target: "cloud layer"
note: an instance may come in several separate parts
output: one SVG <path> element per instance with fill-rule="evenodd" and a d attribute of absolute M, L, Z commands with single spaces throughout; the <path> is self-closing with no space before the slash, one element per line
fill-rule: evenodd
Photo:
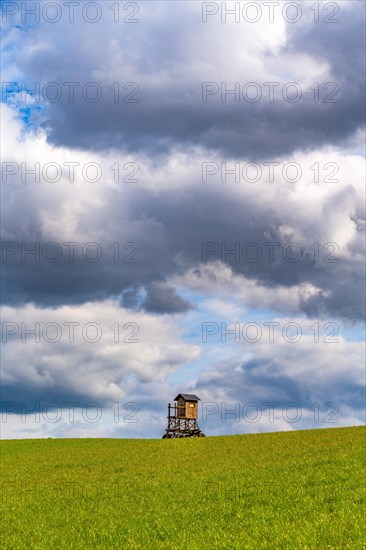
<path fill-rule="evenodd" d="M 6 422 L 7 435 L 24 436 L 27 427 L 17 425 L 21 402 L 31 411 L 35 404 L 96 401 L 103 408 L 116 401 L 139 403 L 140 423 L 115 427 L 113 420 L 85 426 L 78 407 L 78 423 L 31 425 L 29 435 L 159 435 L 165 421 L 165 405 L 177 391 L 197 391 L 206 402 L 264 401 L 295 402 L 304 409 L 303 420 L 295 426 L 277 411 L 276 422 L 248 423 L 222 422 L 216 412 L 206 426 L 214 433 L 314 427 L 310 403 L 338 403 L 340 423 L 361 423 L 363 407 L 360 330 L 365 313 L 364 230 L 364 70 L 365 6 L 360 2 L 338 2 L 337 22 L 328 22 L 326 5 L 315 22 L 315 12 L 302 3 L 302 15 L 296 23 L 288 22 L 281 9 L 272 24 L 264 15 L 256 24 L 216 14 L 203 21 L 201 3 L 138 3 L 137 23 L 114 22 L 115 12 L 101 3 L 102 17 L 95 25 L 79 17 L 74 24 L 64 17 L 56 23 L 23 21 L 21 11 L 8 19 L 4 34 L 4 91 L 1 122 L 7 139 L 2 152 L 2 298 L 4 365 L 2 370 L 3 402 L 17 413 Z M 241 318 L 268 321 L 278 318 L 301 323 L 336 322 L 345 330 L 333 346 L 304 339 L 297 344 L 260 342 L 249 349 L 235 343 L 202 345 L 201 324 L 206 321 L 231 325 Z M 139 343 L 115 342 L 114 322 L 125 332 L 139 328 Z M 89 323 L 102 327 L 103 338 L 91 343 L 81 331 Z M 64 332 L 58 341 L 46 336 L 41 331 L 47 323 L 56 323 Z M 40 342 L 23 337 L 22 328 L 40 327 Z M 72 344 L 66 339 L 69 322 L 81 332 Z"/>

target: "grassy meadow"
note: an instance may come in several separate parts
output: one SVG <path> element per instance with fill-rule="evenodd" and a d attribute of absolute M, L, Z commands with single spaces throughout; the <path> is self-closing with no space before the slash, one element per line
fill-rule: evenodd
<path fill-rule="evenodd" d="M 58 439 L 3 441 L 1 445 L 1 547 L 5 549 L 179 549 L 312 549 L 365 548 L 365 479 L 366 427 L 353 427 L 264 434 L 167 440 L 89 439 Z"/>

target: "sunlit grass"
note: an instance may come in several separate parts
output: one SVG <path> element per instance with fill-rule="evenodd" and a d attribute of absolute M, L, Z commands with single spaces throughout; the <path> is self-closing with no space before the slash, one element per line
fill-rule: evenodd
<path fill-rule="evenodd" d="M 364 548 L 365 446 L 366 428 L 349 428 L 175 440 L 78 439 L 7 441 L 1 442 L 2 460 L 2 498 L 1 503 L 2 549 L 53 548 L 77 549 L 108 548 L 165 549 L 201 548 L 254 549 L 271 548 L 300 549 Z"/>

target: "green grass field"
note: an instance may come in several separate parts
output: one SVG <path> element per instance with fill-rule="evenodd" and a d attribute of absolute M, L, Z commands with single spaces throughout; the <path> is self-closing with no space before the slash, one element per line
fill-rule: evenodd
<path fill-rule="evenodd" d="M 365 548 L 364 519 L 366 429 L 362 427 L 263 434 L 168 440 L 78 439 L 5 441 L 1 443 L 2 467 L 2 497 L 1 501 L 2 549 L 92 549 L 96 548 L 167 549 L 225 548 L 230 549 L 298 549 Z"/>

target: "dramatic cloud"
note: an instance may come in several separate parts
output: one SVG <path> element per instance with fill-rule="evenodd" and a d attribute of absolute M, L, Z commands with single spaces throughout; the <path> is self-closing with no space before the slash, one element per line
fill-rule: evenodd
<path fill-rule="evenodd" d="M 10 17 L 11 7 L 5 5 L 2 125 L 5 138 L 2 150 L 2 216 L 1 220 L 3 337 L 2 399 L 7 413 L 6 436 L 159 436 L 165 421 L 165 405 L 179 391 L 197 392 L 206 402 L 261 401 L 295 402 L 304 409 L 300 423 L 290 423 L 277 408 L 274 422 L 264 418 L 260 423 L 222 422 L 217 414 L 207 416 L 207 427 L 211 434 L 315 427 L 311 403 L 337 402 L 342 426 L 362 422 L 363 393 L 361 328 L 365 313 L 364 70 L 365 7 L 361 1 L 336 2 L 339 9 L 332 14 L 328 4 L 302 3 L 298 20 L 293 6 L 284 12 L 282 2 L 272 23 L 263 4 L 258 22 L 244 21 L 242 2 L 239 17 L 221 15 L 227 4 L 217 3 L 218 13 L 207 15 L 200 2 L 143 2 L 126 8 L 123 3 L 100 2 L 101 18 L 92 23 L 93 9 L 85 16 L 85 5 L 75 6 L 75 23 L 71 23 L 63 2 L 60 20 L 52 24 L 43 14 L 38 22 L 24 16 L 25 3 Z M 233 327 L 237 321 L 271 321 L 307 323 L 304 338 L 297 343 L 261 341 L 251 346 L 202 337 L 202 323 Z M 95 402 L 106 412 L 96 425 L 85 421 L 82 407 L 77 407 L 75 422 L 32 422 L 22 423 L 21 403 L 29 409 L 52 402 L 58 407 L 71 402 Z M 321 322 L 340 326 L 338 343 L 310 342 L 309 325 Z M 139 423 L 115 424 L 112 403 L 138 403 Z M 128 334 L 138 326 L 138 342 L 115 341 L 115 323 Z M 102 337 L 94 343 L 81 330 L 87 325 L 102 330 Z M 30 334 L 23 335 L 24 330 L 38 330 L 39 342 Z M 75 325 L 75 341 L 64 340 Z"/>
<path fill-rule="evenodd" d="M 19 29 L 19 47 L 12 57 L 21 80 L 32 90 L 37 81 L 51 101 L 45 101 L 46 109 L 42 116 L 51 144 L 97 151 L 114 147 L 131 153 L 166 154 L 178 146 L 202 146 L 232 157 L 262 159 L 290 154 L 297 150 L 311 150 L 329 144 L 340 145 L 363 125 L 364 103 L 363 65 L 364 8 L 361 2 L 350 2 L 351 8 L 343 3 L 336 24 L 311 21 L 312 11 L 304 9 L 304 16 L 298 24 L 290 25 L 279 15 L 276 26 L 263 16 L 256 24 L 238 23 L 231 17 L 223 24 L 220 17 L 209 17 L 206 23 L 202 23 L 202 4 L 193 3 L 160 4 L 141 3 L 138 24 L 117 25 L 106 15 L 96 26 L 81 20 L 76 26 L 64 20 L 52 25 L 44 21 L 25 32 Z M 83 87 L 91 82 L 98 83 L 102 97 L 99 101 L 86 101 L 82 94 Z M 58 92 L 47 88 L 49 82 L 59 83 L 61 96 L 58 101 L 52 101 Z M 203 103 L 202 82 L 210 83 L 207 102 Z M 222 89 L 233 90 L 238 82 L 237 103 L 233 94 L 221 96 Z M 75 101 L 70 101 L 69 82 L 75 82 Z M 97 93 L 93 86 L 84 94 L 93 100 Z M 120 83 L 120 97 L 116 104 L 116 83 Z M 170 31 L 166 29 L 165 21 L 169 21 Z M 81 43 L 88 44 L 88 48 L 79 47 Z M 126 83 L 135 83 L 123 90 Z M 275 84 L 273 90 L 267 83 Z"/>
<path fill-rule="evenodd" d="M 42 304 L 81 303 L 123 294 L 122 300 L 128 307 L 138 286 L 142 285 L 147 295 L 139 305 L 151 311 L 172 313 L 186 310 L 190 307 L 166 282 L 172 277 L 192 269 L 201 270 L 207 263 L 222 261 L 234 271 L 269 288 L 309 285 L 317 291 L 303 297 L 301 308 L 308 315 L 320 315 L 327 312 L 342 317 L 361 319 L 364 314 L 364 266 L 363 259 L 364 217 L 363 209 L 364 195 L 362 179 L 363 159 L 330 149 L 288 159 L 286 164 L 295 164 L 295 181 L 289 181 L 294 175 L 283 171 L 285 164 L 279 163 L 270 182 L 268 166 L 257 164 L 263 178 L 255 182 L 242 179 L 243 164 L 237 165 L 241 178 L 224 174 L 219 158 L 206 156 L 208 152 L 176 153 L 168 162 L 155 165 L 147 159 L 140 165 L 139 182 L 115 184 L 112 169 L 113 155 L 105 157 L 49 147 L 42 136 L 23 141 L 21 151 L 17 146 L 19 139 L 10 118 L 9 150 L 4 153 L 8 171 L 17 170 L 14 175 L 8 174 L 3 189 L 4 204 L 3 235 L 4 300 L 12 304 L 31 301 Z M 329 167 L 337 173 L 337 179 L 315 183 L 312 169 L 316 165 Z M 96 183 L 84 181 L 82 167 L 96 162 L 103 177 Z M 33 174 L 22 177 L 21 156 L 33 167 L 39 162 L 40 181 L 35 183 Z M 62 178 L 57 182 L 50 182 L 42 169 L 50 163 L 59 165 Z M 70 183 L 68 163 L 79 162 L 74 183 Z M 130 158 L 121 157 L 122 167 L 130 162 Z M 227 160 L 226 169 L 231 171 L 235 165 Z M 12 213 L 13 204 L 17 204 L 17 216 Z"/>

